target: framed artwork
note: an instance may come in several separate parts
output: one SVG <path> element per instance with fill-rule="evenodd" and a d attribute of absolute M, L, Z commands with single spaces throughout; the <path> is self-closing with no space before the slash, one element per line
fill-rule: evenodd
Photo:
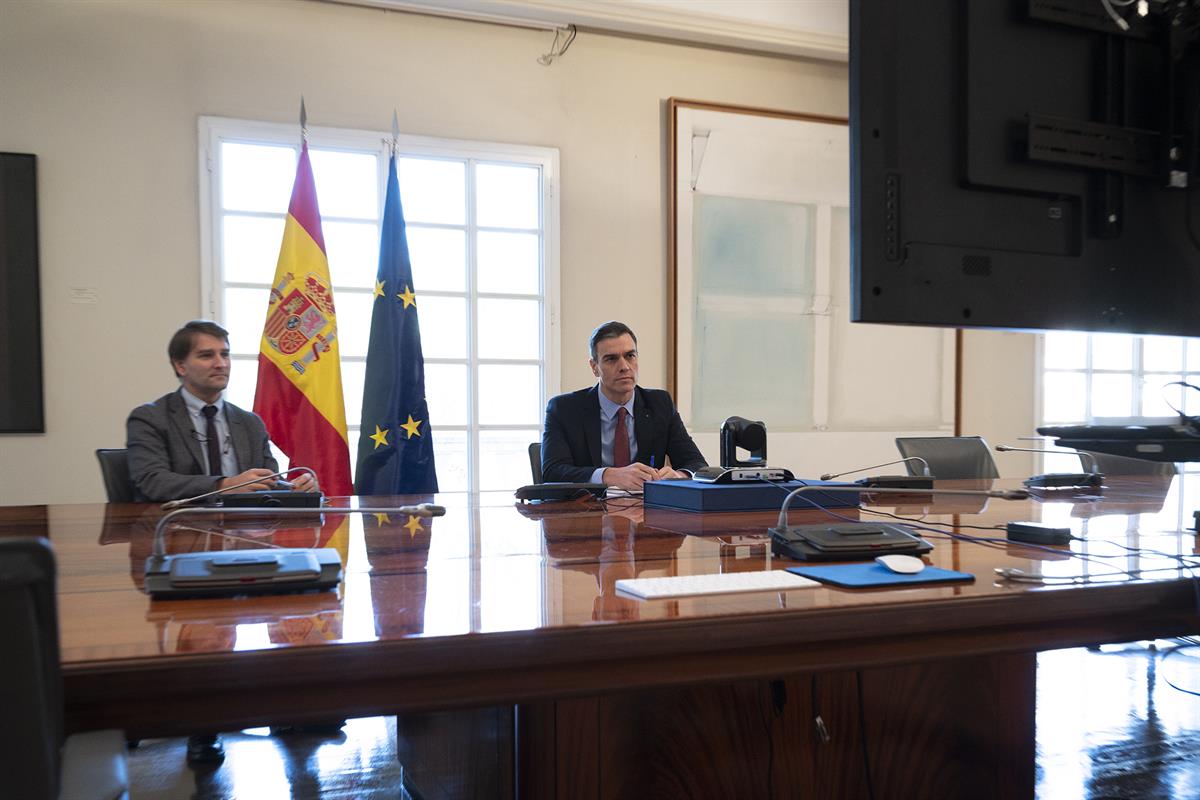
<path fill-rule="evenodd" d="M 669 384 L 683 419 L 698 440 L 715 435 L 724 419 L 734 415 L 765 421 L 770 435 L 770 463 L 804 473 L 837 471 L 840 461 L 898 458 L 892 439 L 900 435 L 952 435 L 956 412 L 956 336 L 943 329 L 850 324 L 849 140 L 846 119 L 673 99 L 669 101 L 670 200 L 669 223 Z M 717 449 L 700 444 L 711 460 Z"/>

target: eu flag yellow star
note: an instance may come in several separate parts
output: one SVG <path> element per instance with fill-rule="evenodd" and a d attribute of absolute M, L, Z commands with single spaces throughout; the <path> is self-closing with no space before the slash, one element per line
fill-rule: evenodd
<path fill-rule="evenodd" d="M 422 421 L 415 420 L 410 413 L 408 416 L 407 423 L 400 426 L 402 428 L 407 432 L 409 440 L 414 436 L 420 436 L 419 427 Z"/>
<path fill-rule="evenodd" d="M 384 287 L 385 281 L 376 281 L 373 297 L 383 297 L 385 294 Z"/>
<path fill-rule="evenodd" d="M 386 438 L 389 431 L 385 429 L 383 430 L 376 424 L 374 434 L 370 435 L 370 438 L 375 441 L 374 450 L 381 446 L 386 446 L 388 443 Z"/>
<path fill-rule="evenodd" d="M 409 530 L 410 538 L 414 538 L 418 531 L 422 529 L 422 524 L 420 520 L 417 516 L 410 516 L 408 522 L 403 527 Z"/>
<path fill-rule="evenodd" d="M 390 524 L 390 518 L 388 514 L 384 513 L 375 513 L 374 515 L 377 521 L 377 526 L 382 526 L 386 524 Z"/>
<path fill-rule="evenodd" d="M 406 308 L 412 305 L 415 305 L 415 295 L 410 288 L 406 284 L 404 293 L 397 293 L 397 298 L 403 301 L 403 308 Z"/>

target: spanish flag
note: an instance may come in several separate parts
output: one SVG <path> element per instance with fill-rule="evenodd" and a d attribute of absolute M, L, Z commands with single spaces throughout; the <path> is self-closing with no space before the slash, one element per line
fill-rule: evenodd
<path fill-rule="evenodd" d="M 308 148 L 305 142 L 300 155 L 260 347 L 258 379 L 253 411 L 263 419 L 272 439 L 289 458 L 292 466 L 307 466 L 316 471 L 322 492 L 333 497 L 352 494 L 345 413 L 333 292 Z"/>

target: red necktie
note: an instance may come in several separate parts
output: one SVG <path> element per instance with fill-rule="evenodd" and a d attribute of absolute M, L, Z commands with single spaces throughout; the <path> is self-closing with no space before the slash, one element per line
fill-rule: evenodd
<path fill-rule="evenodd" d="M 613 451 L 613 467 L 624 467 L 629 465 L 631 460 L 629 441 L 626 419 L 628 415 L 627 409 L 623 406 L 618 408 Z"/>

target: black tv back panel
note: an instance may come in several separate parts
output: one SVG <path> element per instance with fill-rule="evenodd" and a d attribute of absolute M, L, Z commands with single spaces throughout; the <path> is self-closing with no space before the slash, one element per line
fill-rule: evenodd
<path fill-rule="evenodd" d="M 851 316 L 855 321 L 969 327 L 1103 331 L 1200 336 L 1200 200 L 1200 115 L 1200 5 L 1151 2 L 1143 19 L 1134 3 L 1110 4 L 1128 27 L 1117 24 L 1098 0 L 850 0 Z"/>

